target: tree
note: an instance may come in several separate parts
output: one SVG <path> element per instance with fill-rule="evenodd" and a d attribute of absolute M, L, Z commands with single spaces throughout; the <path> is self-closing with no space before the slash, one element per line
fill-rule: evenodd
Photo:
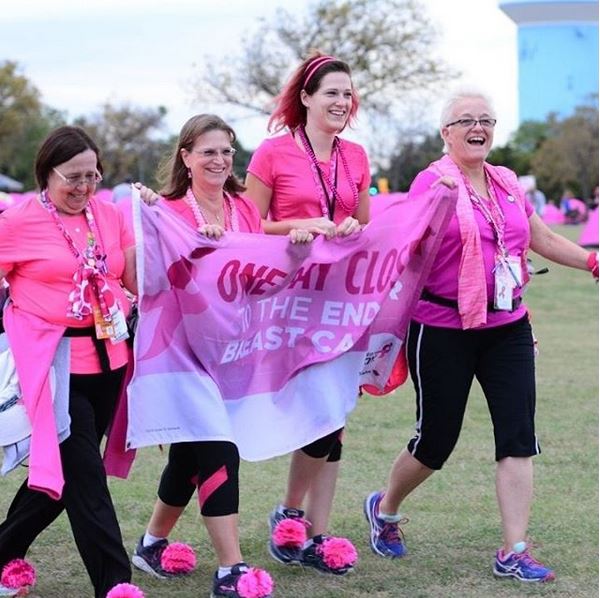
<path fill-rule="evenodd" d="M 583 106 L 576 108 L 574 115 L 558 122 L 555 116 L 551 116 L 551 134 L 542 143 L 531 159 L 532 167 L 541 187 L 549 197 L 559 198 L 566 187 L 570 188 L 583 199 L 591 197 L 592 189 L 598 185 L 599 136 L 598 111 L 597 106 Z"/>
<path fill-rule="evenodd" d="M 20 72 L 16 62 L 6 61 L 0 64 L 0 171 L 24 183 L 26 188 L 34 188 L 33 171 L 33 160 L 39 143 L 53 127 L 63 122 L 61 113 L 42 105 L 40 91 Z"/>
<path fill-rule="evenodd" d="M 352 68 L 354 82 L 360 94 L 362 106 L 366 112 L 391 115 L 409 100 L 410 93 L 431 90 L 440 81 L 455 75 L 440 59 L 431 57 L 437 34 L 427 18 L 425 9 L 418 0 L 319 0 L 310 7 L 303 19 L 283 9 L 277 10 L 273 19 L 269 21 L 263 20 L 256 33 L 242 42 L 240 55 L 226 58 L 220 61 L 206 60 L 206 69 L 196 84 L 196 93 L 201 101 L 226 103 L 253 113 L 267 114 L 271 111 L 273 98 L 278 94 L 290 72 L 290 67 L 300 62 L 311 48 L 317 48 L 348 62 Z"/>
<path fill-rule="evenodd" d="M 550 114 L 546 122 L 529 120 L 521 123 L 518 129 L 511 136 L 506 145 L 495 147 L 490 153 L 488 159 L 492 164 L 498 164 L 508 167 L 519 175 L 526 175 L 532 172 L 531 160 L 535 152 L 550 135 L 554 128 L 556 120 L 555 115 Z"/>
<path fill-rule="evenodd" d="M 170 141 L 157 139 L 153 136 L 163 128 L 163 119 L 167 110 L 161 106 L 154 108 L 140 108 L 129 105 L 115 106 L 105 103 L 99 113 L 90 117 L 79 117 L 74 124 L 81 126 L 93 137 L 100 149 L 105 172 L 103 185 L 114 186 L 129 177 L 154 185 L 158 165 L 161 159 L 171 147 Z"/>
<path fill-rule="evenodd" d="M 19 134 L 14 136 L 11 157 L 5 167 L 0 166 L 0 170 L 24 184 L 25 189 L 34 189 L 36 185 L 33 169 L 34 162 L 37 151 L 43 139 L 45 139 L 51 130 L 66 123 L 64 113 L 43 104 L 38 114 L 33 114 Z"/>
<path fill-rule="evenodd" d="M 390 190 L 395 191 L 407 191 L 415 176 L 432 162 L 440 157 L 443 143 L 438 133 L 432 133 L 419 139 L 412 139 L 400 145 L 390 161 L 389 168 L 380 171 L 376 177 L 382 176 L 388 179 Z"/>

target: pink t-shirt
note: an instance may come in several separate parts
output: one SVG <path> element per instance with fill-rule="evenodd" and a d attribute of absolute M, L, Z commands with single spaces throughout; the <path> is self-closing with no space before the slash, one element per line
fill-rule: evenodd
<path fill-rule="evenodd" d="M 0 269 L 7 273 L 6 278 L 10 286 L 10 296 L 16 307 L 53 323 L 70 327 L 88 327 L 94 324 L 92 315 L 80 320 L 67 317 L 69 292 L 74 288 L 73 275 L 78 266 L 78 262 L 51 216 L 35 197 L 3 212 L 0 216 Z M 125 227 L 123 217 L 114 204 L 92 199 L 90 203 L 100 235 L 99 243 L 107 256 L 108 273 L 107 278 L 110 288 L 126 313 L 130 312 L 130 303 L 120 283 L 125 264 L 124 250 L 135 245 L 132 233 Z M 99 359 L 91 339 L 84 337 L 71 338 L 71 373 L 97 373 L 101 371 Z M 79 250 L 85 247 L 89 228 L 84 214 L 71 215 L 59 214 Z M 114 345 L 109 341 L 105 341 L 112 370 L 125 365 L 128 359 L 126 342 L 121 342 Z"/>
<path fill-rule="evenodd" d="M 239 225 L 239 232 L 258 233 L 262 233 L 262 222 L 260 214 L 255 204 L 250 200 L 242 196 L 234 195 L 233 197 Z M 194 214 L 191 209 L 187 204 L 183 197 L 178 199 L 170 200 L 162 199 L 161 201 L 178 214 L 191 226 L 195 229 L 197 225 Z"/>
<path fill-rule="evenodd" d="M 432 294 L 456 301 L 458 296 L 458 277 L 462 251 L 462 245 L 458 219 L 455 214 L 451 219 L 435 259 L 425 287 Z M 528 250 L 529 228 L 528 218 L 533 214 L 533 209 L 529 202 L 524 202 L 526 216 L 517 201 L 508 201 L 509 193 L 494 182 L 494 189 L 505 217 L 505 244 L 510 255 L 521 257 Z M 475 221 L 479 228 L 486 280 L 488 302 L 493 302 L 494 294 L 494 270 L 497 244 L 491 227 L 478 209 L 474 208 Z M 462 328 L 460 317 L 456 309 L 424 301 L 419 301 L 413 315 L 413 320 L 427 325 L 450 328 Z M 486 324 L 480 328 L 489 328 L 509 323 L 520 319 L 526 312 L 525 304 L 521 304 L 514 312 L 502 311 L 488 311 Z M 418 196 L 428 190 L 433 182 L 438 179 L 440 175 L 426 170 L 417 175 L 409 191 L 409 197 L 418 200 Z M 515 289 L 514 297 L 520 296 L 523 289 Z"/>
<path fill-rule="evenodd" d="M 253 154 L 247 170 L 272 190 L 270 209 L 270 218 L 275 221 L 322 217 L 321 194 L 314 177 L 308 156 L 297 144 L 291 133 L 264 140 Z M 345 140 L 341 140 L 341 148 L 347 162 L 349 171 L 359 193 L 368 188 L 370 181 L 370 169 L 367 155 L 361 145 Z M 337 166 L 337 191 L 348 205 L 352 205 L 353 199 L 351 186 L 348 181 L 341 159 Z M 338 223 L 354 213 L 345 210 L 340 203 L 336 202 L 334 222 Z M 323 173 L 330 174 L 330 163 L 318 161 Z"/>

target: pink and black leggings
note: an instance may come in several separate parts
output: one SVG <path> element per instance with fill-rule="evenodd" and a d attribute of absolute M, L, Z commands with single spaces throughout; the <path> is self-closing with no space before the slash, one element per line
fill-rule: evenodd
<path fill-rule="evenodd" d="M 237 513 L 239 506 L 239 453 L 235 444 L 228 441 L 197 441 L 171 444 L 169 451 L 169 460 L 162 474 L 158 491 L 159 498 L 169 506 L 187 506 L 195 490 L 198 489 L 198 498 L 202 515 L 211 517 L 224 516 Z"/>

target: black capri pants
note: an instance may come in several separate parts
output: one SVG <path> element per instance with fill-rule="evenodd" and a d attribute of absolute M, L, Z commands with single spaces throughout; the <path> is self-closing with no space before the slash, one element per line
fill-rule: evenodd
<path fill-rule="evenodd" d="M 495 457 L 497 461 L 507 457 L 527 457 L 541 453 L 535 433 L 534 421 L 536 400 L 533 337 L 527 315 L 515 322 L 492 328 L 476 330 L 463 330 L 437 327 L 411 322 L 407 342 L 407 355 L 410 372 L 416 393 L 416 432 L 406 448 L 416 459 L 429 468 L 436 470 L 441 468 L 452 452 L 459 438 L 469 393 L 474 377 L 480 383 L 487 402 L 493 426 L 495 443 Z"/>
<path fill-rule="evenodd" d="M 302 452 L 303 452 L 310 457 L 317 459 L 321 459 L 327 457 L 326 462 L 337 462 L 341 460 L 342 450 L 343 446 L 342 439 L 344 428 L 341 428 L 301 448 Z"/>
<path fill-rule="evenodd" d="M 200 509 L 203 516 L 224 516 L 238 513 L 239 505 L 239 453 L 236 445 L 228 441 L 195 441 L 170 444 L 168 462 L 162 474 L 157 495 L 166 505 L 186 507 L 197 487 Z"/>

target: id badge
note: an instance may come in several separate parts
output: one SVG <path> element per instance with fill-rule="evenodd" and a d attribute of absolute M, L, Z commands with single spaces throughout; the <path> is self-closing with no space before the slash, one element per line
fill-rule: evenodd
<path fill-rule="evenodd" d="M 494 306 L 496 310 L 502 310 L 511 311 L 513 302 L 513 289 L 516 285 L 508 263 L 504 260 L 498 259 L 496 263 L 496 267 L 494 272 L 495 278 Z"/>
<path fill-rule="evenodd" d="M 129 338 L 129 334 L 125 314 L 119 305 L 117 305 L 110 309 L 111 315 L 112 332 L 110 339 L 113 344 L 120 342 Z"/>
<path fill-rule="evenodd" d="M 518 256 L 510 255 L 507 258 L 508 265 L 512 273 L 514 281 L 514 285 L 520 288 L 523 284 L 523 280 L 521 264 L 521 260 Z"/>
<path fill-rule="evenodd" d="M 112 321 L 106 321 L 103 316 L 100 309 L 98 305 L 94 305 L 93 310 L 96 337 L 99 339 L 105 339 L 112 338 L 113 332 L 113 328 Z"/>

